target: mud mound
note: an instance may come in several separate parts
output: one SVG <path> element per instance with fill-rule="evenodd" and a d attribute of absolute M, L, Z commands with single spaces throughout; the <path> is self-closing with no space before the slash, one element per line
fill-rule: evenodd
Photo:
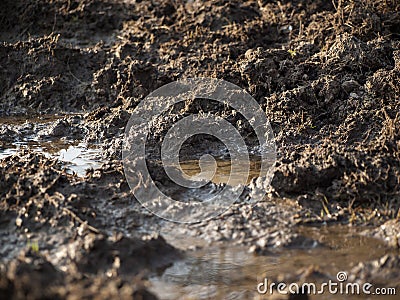
<path fill-rule="evenodd" d="M 278 143 L 280 156 L 273 186 L 279 195 L 301 196 L 321 193 L 329 199 L 360 203 L 382 199 L 388 201 L 399 196 L 398 116 L 399 104 L 397 83 L 399 79 L 399 6 L 394 1 L 355 1 L 328 3 L 323 1 L 239 2 L 212 1 L 166 2 L 143 1 L 122 4 L 112 1 L 60 1 L 48 2 L 43 1 L 15 2 L 6 1 L 1 5 L 13 12 L 3 15 L 4 33 L 13 28 L 22 39 L 26 33 L 37 36 L 28 40 L 5 42 L 0 47 L 1 72 L 0 77 L 1 87 L 0 106 L 2 115 L 33 112 L 40 113 L 61 111 L 80 112 L 103 106 L 85 116 L 87 140 L 101 139 L 114 144 L 105 151 L 108 157 L 119 158 L 119 141 L 130 112 L 143 97 L 156 88 L 177 78 L 192 76 L 216 76 L 230 81 L 247 89 L 266 111 L 272 123 Z M 74 23 L 82 25 L 76 32 L 88 38 L 96 31 L 111 36 L 114 32 L 119 36 L 110 42 L 83 48 L 69 39 Z M 10 128 L 3 128 L 1 136 L 14 135 Z M 70 126 L 61 126 L 57 133 L 60 137 Z M 12 13 L 19 15 L 20 27 L 16 26 Z M 159 128 L 169 128 L 171 120 L 167 120 Z M 31 7 L 38 14 L 27 14 Z M 59 22 L 51 22 L 55 17 Z"/>
<path fill-rule="evenodd" d="M 111 219 L 105 224 L 97 220 L 97 214 L 105 215 L 99 206 L 95 211 L 96 201 L 109 202 L 114 197 L 119 187 L 114 183 L 121 180 L 121 174 L 112 174 L 110 179 L 115 182 L 110 186 L 106 179 L 111 170 L 105 168 L 105 173 L 97 170 L 97 174 L 89 174 L 88 182 L 84 182 L 75 176 L 67 174 L 59 162 L 36 153 L 22 152 L 14 156 L 2 160 L 0 166 L 1 191 L 0 214 L 0 239 L 2 246 L 0 250 L 4 265 L 0 265 L 0 295 L 14 299 L 29 299 L 81 297 L 83 295 L 95 295 L 101 298 L 116 297 L 127 299 L 156 299 L 146 288 L 141 278 L 149 273 L 161 272 L 174 261 L 182 257 L 181 252 L 172 247 L 161 236 L 149 236 L 142 233 L 136 233 L 136 237 L 127 237 L 121 234 L 111 236 L 107 235 Z M 93 197 L 94 185 L 102 177 L 101 183 L 95 189 L 98 194 L 95 201 L 91 201 Z M 94 228 L 99 224 L 101 229 Z M 134 218 L 133 211 L 130 216 Z"/>
<path fill-rule="evenodd" d="M 0 39 L 13 42 L 32 36 L 48 35 L 61 32 L 63 33 L 62 39 L 71 39 L 80 45 L 95 44 L 100 41 L 110 39 L 113 32 L 121 27 L 122 23 L 125 19 L 129 18 L 129 14 L 132 9 L 130 4 L 122 3 L 119 1 L 95 1 L 91 0 L 79 1 L 60 0 L 52 1 L 39 0 L 29 1 L 15 1 L 5 0 L 0 5 L 0 18 L 1 22 Z"/>
<path fill-rule="evenodd" d="M 132 239 L 120 236 L 117 240 L 111 242 L 104 239 L 96 239 L 91 241 L 87 240 L 85 247 L 86 253 L 82 253 L 80 258 L 78 258 L 77 264 L 78 270 L 84 273 L 105 273 L 110 269 L 122 275 L 137 274 L 146 270 L 144 269 L 162 271 L 181 255 L 176 249 L 166 243 L 162 237 L 153 237 L 148 240 Z"/>
<path fill-rule="evenodd" d="M 76 274 L 67 274 L 57 269 L 41 255 L 32 251 L 28 251 L 21 254 L 18 259 L 3 267 L 0 273 L 0 294 L 7 299 L 58 299 L 73 298 L 94 297 L 98 299 L 108 299 L 112 298 L 127 299 L 139 299 L 154 300 L 158 298 L 146 290 L 145 283 L 138 278 L 133 280 L 126 280 L 107 277 L 89 278 L 82 279 Z"/>
<path fill-rule="evenodd" d="M 73 112 L 80 111 L 99 106 L 99 102 L 90 91 L 90 87 L 95 72 L 105 60 L 104 52 L 99 49 L 85 50 L 74 49 L 61 44 L 55 35 L 12 44 L 0 44 L 0 60 L 3 67 L 0 74 L 1 90 L 1 115 L 35 113 Z"/>

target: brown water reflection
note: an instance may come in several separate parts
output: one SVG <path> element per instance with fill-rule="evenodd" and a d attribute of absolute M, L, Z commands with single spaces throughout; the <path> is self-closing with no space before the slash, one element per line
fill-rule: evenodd
<path fill-rule="evenodd" d="M 240 183 L 243 177 L 244 176 L 247 176 L 247 181 L 249 184 L 251 180 L 259 176 L 261 165 L 261 159 L 258 157 L 252 157 L 250 161 L 250 169 L 248 175 L 246 171 L 246 163 L 244 162 L 242 163 L 243 171 L 236 174 L 232 174 L 232 179 L 231 181 L 233 185 Z M 231 161 L 229 160 L 216 159 L 217 166 L 216 171 L 211 181 L 217 184 L 222 183 L 227 183 L 231 175 Z M 189 176 L 193 176 L 198 175 L 201 171 L 198 160 L 188 160 L 180 163 L 181 168 L 185 174 Z M 202 164 L 203 172 L 214 172 L 214 164 Z"/>
<path fill-rule="evenodd" d="M 189 252 L 186 258 L 176 263 L 165 271 L 162 276 L 151 278 L 152 290 L 162 299 L 287 299 L 287 297 L 276 295 L 259 295 L 256 291 L 257 284 L 265 278 L 276 279 L 283 275 L 293 275 L 300 270 L 313 266 L 319 269 L 323 273 L 335 278 L 338 271 L 347 271 L 361 262 L 378 259 L 386 254 L 394 251 L 386 246 L 383 242 L 357 234 L 362 228 L 355 229 L 348 226 L 336 225 L 321 227 L 299 227 L 297 231 L 304 236 L 314 238 L 325 245 L 311 249 L 288 249 L 274 250 L 267 256 L 256 256 L 248 252 L 248 247 L 226 246 L 204 247 L 200 250 Z M 310 296 L 311 299 L 365 299 L 360 295 L 334 295 L 326 294 Z M 384 299 L 399 299 L 395 296 L 385 296 Z M 324 282 L 322 277 L 317 282 Z M 376 295 L 376 299 L 383 298 Z M 176 242 L 175 237 L 170 238 Z M 373 296 L 368 299 L 375 299 Z"/>

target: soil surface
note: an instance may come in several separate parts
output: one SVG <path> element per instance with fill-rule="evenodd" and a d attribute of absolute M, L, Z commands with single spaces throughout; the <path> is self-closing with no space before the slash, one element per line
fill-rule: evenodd
<path fill-rule="evenodd" d="M 336 247 L 319 236 L 299 228 L 328 228 L 339 224 L 356 228 L 356 235 L 365 237 L 369 248 L 380 244 L 384 251 L 344 269 L 352 281 L 375 282 L 383 287 L 400 287 L 400 3 L 395 0 L 378 0 L 212 1 L 56 0 L 2 0 L 0 7 L 0 298 L 28 299 L 57 298 L 92 298 L 155 299 L 169 297 L 153 288 L 168 268 L 209 247 L 240 249 L 252 257 L 265 257 L 274 249 L 283 253 L 289 249 L 310 250 L 321 247 Z M 254 205 L 245 201 L 257 187 L 257 180 L 249 180 L 247 196 L 236 202 L 222 215 L 207 222 L 185 225 L 163 221 L 144 209 L 134 197 L 125 179 L 121 156 L 125 127 L 133 110 L 144 97 L 157 88 L 176 80 L 191 77 L 214 77 L 234 83 L 247 91 L 266 113 L 275 135 L 278 156 L 271 185 L 266 188 L 264 200 Z M 203 111 L 222 116 L 237 127 L 242 134 L 249 137 L 249 148 L 253 147 L 251 130 L 245 120 L 230 108 L 199 99 L 173 109 L 159 119 L 148 141 L 149 165 L 153 176 L 168 192 L 184 202 L 188 192 L 172 185 L 161 170 L 159 150 L 163 135 L 172 124 L 185 116 Z M 277 268 L 273 278 L 295 282 L 313 278 L 319 281 L 336 276 L 327 266 L 318 268 L 308 260 L 308 267 Z M 220 143 L 206 136 L 199 136 L 185 143 L 182 159 L 190 164 L 206 151 L 225 159 Z M 83 174 L 70 167 L 59 153 L 70 153 L 84 144 L 94 162 Z M 257 281 L 253 288 L 228 296 L 237 299 L 255 297 Z M 292 295 L 290 299 L 308 299 L 303 295 Z M 205 298 L 201 291 L 190 298 Z M 226 299 L 227 294 L 218 294 L 215 298 Z"/>

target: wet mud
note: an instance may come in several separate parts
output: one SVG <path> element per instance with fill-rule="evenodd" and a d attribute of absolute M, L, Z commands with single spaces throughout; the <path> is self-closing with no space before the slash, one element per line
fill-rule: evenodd
<path fill-rule="evenodd" d="M 0 7 L 0 298 L 29 299 L 55 298 L 192 299 L 244 299 L 257 297 L 256 286 L 263 276 L 279 281 L 296 282 L 311 280 L 318 282 L 334 277 L 338 271 L 346 271 L 351 281 L 373 283 L 381 287 L 399 287 L 400 232 L 400 4 L 396 0 L 290 1 L 189 1 L 45 0 L 17 1 L 3 0 Z M 170 184 L 160 165 L 160 143 L 165 132 L 175 122 L 192 113 L 207 112 L 226 118 L 244 135 L 252 157 L 252 170 L 244 195 L 221 215 L 209 221 L 186 225 L 167 222 L 151 214 L 133 197 L 124 175 L 121 153 L 125 127 L 133 110 L 144 97 L 162 85 L 188 77 L 212 77 L 227 80 L 245 89 L 256 100 L 267 115 L 275 135 L 278 156 L 271 184 L 264 188 L 257 179 L 257 144 L 247 121 L 232 108 L 199 99 L 176 106 L 157 121 L 148 140 L 148 164 L 153 176 L 167 192 L 182 201 L 198 195 Z M 217 174 L 207 188 L 212 190 L 225 183 L 229 165 L 226 149 L 217 141 L 206 136 L 198 136 L 185 143 L 180 156 L 186 173 L 197 174 L 199 157 L 205 153 L 214 155 L 218 162 Z M 266 195 L 263 200 L 255 204 L 248 201 L 260 187 Z M 341 299 L 340 295 L 323 295 L 327 299 Z M 193 273 L 180 272 L 182 268 Z"/>

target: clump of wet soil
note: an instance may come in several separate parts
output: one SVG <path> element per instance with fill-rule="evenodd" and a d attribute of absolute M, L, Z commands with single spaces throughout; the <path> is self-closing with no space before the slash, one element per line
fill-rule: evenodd
<path fill-rule="evenodd" d="M 0 293 L 18 298 L 66 297 L 80 294 L 150 298 L 141 271 L 159 272 L 182 254 L 160 236 L 147 234 L 157 232 L 161 227 L 212 242 L 244 244 L 256 253 L 266 253 L 269 247 L 310 247 L 314 242 L 296 233 L 294 229 L 298 224 L 320 224 L 324 221 L 375 225 L 367 234 L 384 240 L 397 249 L 400 190 L 400 4 L 396 1 L 304 1 L 174 1 L 54 0 L 6 1 L 0 3 L 0 149 L 29 134 L 39 139 L 80 139 L 103 144 L 103 167 L 80 177 L 69 174 L 57 160 L 35 153 L 21 152 L 0 161 L 0 235 L 3 266 L 0 273 Z M 186 226 L 176 226 L 162 222 L 141 207 L 131 195 L 120 164 L 123 133 L 131 112 L 144 97 L 157 88 L 176 79 L 202 76 L 224 79 L 244 88 L 255 98 L 269 118 L 276 138 L 278 157 L 275 173 L 265 201 L 255 205 L 236 203 L 223 215 L 208 223 Z M 188 102 L 160 121 L 149 144 L 150 152 L 155 155 L 163 132 L 176 120 L 205 107 Z M 51 126 L 37 126 L 33 120 L 18 125 L 9 118 L 47 114 L 60 114 Z M 230 108 L 212 106 L 206 108 L 237 125 L 239 118 Z M 187 145 L 185 160 L 201 144 L 213 150 L 214 140 L 198 138 Z M 380 259 L 378 271 L 383 274 L 398 264 L 398 255 Z M 48 278 L 52 279 L 50 290 L 39 289 Z M 244 135 L 251 133 L 248 126 L 237 127 Z M 377 264 L 373 262 L 365 265 L 373 273 Z M 32 245 L 32 241 L 39 241 L 39 254 Z M 362 267 L 353 270 L 356 275 Z"/>

